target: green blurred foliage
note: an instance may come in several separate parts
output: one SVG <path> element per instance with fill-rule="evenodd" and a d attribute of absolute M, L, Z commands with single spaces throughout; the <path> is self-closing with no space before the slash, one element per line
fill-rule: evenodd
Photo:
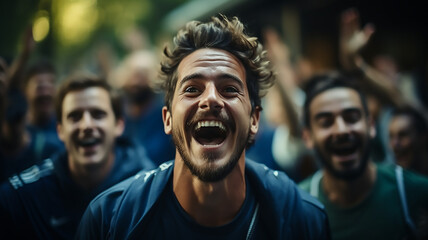
<path fill-rule="evenodd" d="M 155 41 L 162 32 L 161 24 L 165 16 L 171 11 L 189 0 L 24 0 L 0 0 L 0 56 L 6 58 L 9 62 L 18 55 L 22 47 L 22 36 L 26 28 L 32 25 L 39 10 L 46 10 L 49 14 L 50 30 L 46 38 L 38 43 L 32 58 L 42 56 L 49 57 L 59 65 L 64 65 L 64 69 L 71 68 L 67 65 L 79 65 L 83 56 L 93 53 L 94 49 L 103 44 L 109 45 L 114 53 L 120 58 L 130 51 L 123 37 L 133 28 L 142 30 L 147 36 L 146 46 L 156 45 Z"/>

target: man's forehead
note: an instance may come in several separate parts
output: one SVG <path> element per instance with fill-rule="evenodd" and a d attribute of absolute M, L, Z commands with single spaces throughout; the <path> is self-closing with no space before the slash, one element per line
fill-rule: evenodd
<path fill-rule="evenodd" d="M 314 115 L 320 112 L 340 112 L 345 109 L 352 108 L 363 109 L 363 108 L 360 96 L 356 90 L 349 88 L 341 87 L 337 87 L 324 91 L 313 98 L 310 105 L 310 110 L 313 116 Z"/>
<path fill-rule="evenodd" d="M 67 105 L 88 104 L 92 101 L 95 102 L 99 102 L 97 103 L 103 105 L 105 104 L 110 105 L 110 103 L 109 94 L 107 90 L 101 87 L 88 87 L 90 88 L 86 88 L 78 90 L 73 90 L 67 93 L 64 98 L 63 102 L 63 106 L 66 107 Z"/>
<path fill-rule="evenodd" d="M 178 81 L 182 80 L 188 75 L 198 72 L 202 74 L 215 74 L 221 72 L 226 72 L 235 75 L 244 82 L 246 74 L 245 68 L 239 59 L 238 59 L 232 54 L 224 50 L 208 48 L 203 49 L 199 49 L 185 57 L 180 63 L 178 67 Z M 203 72 L 199 71 L 206 70 Z"/>

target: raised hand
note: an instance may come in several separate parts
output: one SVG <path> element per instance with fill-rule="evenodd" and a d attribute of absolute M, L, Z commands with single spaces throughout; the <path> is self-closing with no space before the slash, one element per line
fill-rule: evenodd
<path fill-rule="evenodd" d="M 362 29 L 361 27 L 359 14 L 357 10 L 352 8 L 345 11 L 341 14 L 340 23 L 340 44 L 339 48 L 340 56 L 340 60 L 343 67 L 348 70 L 352 69 L 356 67 L 356 61 L 360 59 L 359 52 L 367 43 L 372 35 L 375 31 L 375 28 L 373 24 L 366 24 Z"/>

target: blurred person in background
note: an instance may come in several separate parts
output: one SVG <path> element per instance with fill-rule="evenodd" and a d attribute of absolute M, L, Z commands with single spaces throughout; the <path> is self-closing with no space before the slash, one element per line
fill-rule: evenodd
<path fill-rule="evenodd" d="M 23 50 L 17 58 L 12 64 L 9 70 L 10 81 L 12 85 L 21 91 L 25 97 L 28 105 L 28 109 L 26 115 L 26 126 L 30 133 L 37 142 L 39 146 L 43 146 L 45 141 L 57 143 L 58 148 L 64 148 L 56 133 L 56 125 L 54 105 L 54 98 L 56 90 L 56 71 L 54 65 L 46 58 L 39 58 L 35 60 L 29 65 L 28 62 L 36 46 L 35 42 L 33 38 L 31 28 L 28 28 L 24 35 L 23 42 Z"/>
<path fill-rule="evenodd" d="M 27 127 L 34 136 L 39 145 L 43 145 L 44 141 L 48 140 L 57 142 L 58 148 L 63 148 L 63 143 L 60 141 L 56 132 L 56 124 L 54 104 L 54 98 L 56 90 L 55 81 L 56 83 L 56 73 L 55 68 L 51 62 L 46 59 L 41 59 L 33 63 L 27 71 L 24 81 L 24 86 L 25 96 L 28 102 Z"/>
<path fill-rule="evenodd" d="M 359 14 L 357 10 L 353 8 L 343 11 L 340 17 L 339 46 L 339 58 L 342 69 L 350 76 L 359 79 L 359 84 L 366 96 L 370 114 L 375 124 L 377 134 L 372 143 L 374 146 L 371 152 L 373 159 L 379 163 L 393 163 L 394 161 L 388 147 L 388 127 L 390 113 L 392 108 L 403 105 L 405 101 L 403 94 L 400 90 L 394 83 L 396 73 L 392 73 L 393 68 L 389 65 L 388 70 L 384 68 L 378 69 L 368 64 L 361 55 L 361 50 L 368 44 L 370 39 L 375 32 L 375 28 L 373 24 L 369 23 L 362 27 L 361 26 Z"/>
<path fill-rule="evenodd" d="M 125 128 L 124 135 L 130 137 L 134 138 L 142 144 L 148 151 L 149 157 L 158 165 L 174 158 L 175 149 L 171 137 L 165 134 L 163 128 L 162 119 L 163 95 L 155 93 L 151 87 L 152 83 L 158 76 L 158 59 L 154 53 L 149 50 L 137 50 L 126 57 L 112 76 L 110 80 L 114 86 L 122 90 L 125 98 Z"/>
<path fill-rule="evenodd" d="M 57 136 L 46 136 L 43 134 L 39 135 L 28 126 L 27 117 L 29 106 L 28 101 L 26 97 L 22 80 L 25 73 L 24 67 L 31 51 L 34 42 L 30 31 L 24 37 L 24 49 L 9 68 L 2 60 L 2 76 L 1 103 L 2 117 L 1 121 L 0 144 L 0 181 L 4 181 L 12 174 L 23 170 L 41 161 L 56 151 L 63 146 L 57 142 Z M 54 90 L 52 87 L 49 94 L 53 94 Z M 50 104 L 53 106 L 53 99 Z M 49 114 L 53 114 L 52 110 Z"/>
<path fill-rule="evenodd" d="M 332 73 L 313 77 L 306 88 L 306 101 L 304 107 L 304 117 L 305 121 L 304 138 L 308 148 L 314 149 L 321 164 L 322 168 L 312 176 L 298 185 L 317 198 L 324 204 L 329 220 L 333 239 L 403 239 L 425 237 L 426 221 L 428 206 L 428 178 L 403 169 L 399 166 L 373 163 L 377 162 L 370 153 L 375 147 L 372 143 L 376 131 L 363 93 L 355 83 L 360 80 L 353 80 L 338 74 Z"/>
<path fill-rule="evenodd" d="M 0 186 L 0 235 L 6 239 L 73 239 L 77 226 L 84 211 L 91 200 L 102 191 L 115 184 L 133 175 L 142 169 L 149 169 L 154 166 L 145 153 L 144 148 L 125 138 L 117 138 L 122 134 L 124 127 L 124 121 L 122 115 L 122 103 L 118 94 L 113 91 L 105 80 L 90 75 L 77 75 L 71 77 L 61 84 L 56 101 L 57 125 L 58 136 L 65 143 L 66 151 L 55 154 L 40 163 L 12 176 Z"/>
<path fill-rule="evenodd" d="M 421 174 L 428 175 L 428 126 L 426 118 L 423 112 L 418 110 L 418 109 L 409 105 L 394 109 L 392 112 L 389 127 L 389 145 L 394 154 L 395 162 L 406 169 L 412 170 Z"/>
<path fill-rule="evenodd" d="M 304 94 L 297 83 L 297 73 L 291 65 L 288 46 L 282 42 L 276 31 L 272 29 L 266 29 L 264 36 L 268 57 L 272 64 L 276 73 L 277 81 L 267 94 L 263 104 L 264 109 L 259 131 L 256 137 L 256 143 L 248 149 L 248 157 L 256 161 L 263 163 L 269 167 L 278 170 L 285 171 L 289 177 L 298 182 L 315 172 L 318 168 L 313 156 L 306 148 L 301 137 L 300 109 L 304 98 Z"/>

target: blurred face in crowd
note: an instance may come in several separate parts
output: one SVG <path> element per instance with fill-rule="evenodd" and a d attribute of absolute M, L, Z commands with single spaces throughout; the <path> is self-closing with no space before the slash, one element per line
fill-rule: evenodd
<path fill-rule="evenodd" d="M 72 91 L 66 94 L 62 104 L 62 117 L 61 121 L 58 125 L 58 134 L 60 138 L 65 144 L 68 153 L 69 163 L 73 166 L 89 167 L 106 164 L 113 159 L 113 150 L 115 138 L 122 134 L 124 125 L 122 119 L 116 119 L 112 107 L 108 91 L 100 87 L 90 87 L 85 89 L 76 91 Z"/>
<path fill-rule="evenodd" d="M 413 122 L 411 117 L 407 115 L 399 115 L 392 117 L 389 127 L 389 144 L 394 153 L 397 163 L 405 168 L 409 168 L 412 164 L 414 158 L 414 154 L 418 154 L 417 150 L 421 142 L 418 139 L 418 134 L 416 129 L 413 125 Z"/>
<path fill-rule="evenodd" d="M 32 108 L 35 115 L 37 116 L 33 116 L 38 119 L 37 120 L 41 119 L 41 121 L 49 119 L 51 117 L 54 110 L 54 106 L 55 84 L 55 75 L 52 73 L 40 73 L 32 76 L 28 81 L 26 88 L 26 96 L 31 110 Z"/>
<path fill-rule="evenodd" d="M 157 63 L 156 58 L 152 53 L 145 51 L 140 51 L 133 54 L 127 58 L 124 64 L 123 69 L 123 77 L 119 77 L 119 87 L 125 91 L 125 96 L 130 103 L 135 104 L 144 104 L 151 100 L 154 94 L 154 93 L 150 86 L 151 81 L 156 78 L 157 74 L 156 70 L 158 62 Z"/>
<path fill-rule="evenodd" d="M 351 180 L 361 175 L 368 163 L 369 147 L 369 140 L 374 137 L 375 133 L 374 127 L 369 123 L 368 116 L 365 114 L 359 94 L 354 90 L 349 88 L 337 87 L 325 91 L 314 97 L 309 107 L 310 115 L 310 128 L 304 131 L 309 131 L 308 146 L 314 147 L 325 168 L 333 175 L 338 178 L 346 180 Z"/>
<path fill-rule="evenodd" d="M 251 134 L 256 134 L 258 126 L 259 114 L 258 108 L 252 111 L 246 80 L 246 74 L 244 66 L 236 57 L 226 51 L 215 49 L 199 49 L 183 59 L 178 67 L 178 79 L 170 110 L 164 107 L 163 116 L 166 134 L 172 134 L 179 155 L 175 159 L 182 159 L 193 175 L 206 182 L 213 182 L 221 180 L 229 174 L 240 159 L 244 160 L 244 150 Z"/>

